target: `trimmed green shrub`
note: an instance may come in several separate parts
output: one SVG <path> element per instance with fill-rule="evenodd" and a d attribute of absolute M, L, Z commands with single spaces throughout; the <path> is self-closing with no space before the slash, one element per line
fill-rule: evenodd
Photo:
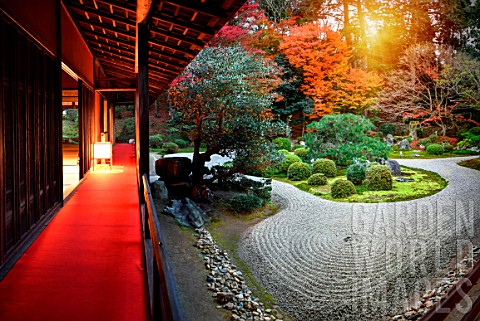
<path fill-rule="evenodd" d="M 161 148 L 163 143 L 163 139 L 161 135 L 157 134 L 149 137 L 149 147 L 152 148 Z"/>
<path fill-rule="evenodd" d="M 430 136 L 428 137 L 431 142 L 433 143 L 437 141 L 438 139 L 438 135 L 434 134 L 430 134 L 432 135 L 428 135 Z"/>
<path fill-rule="evenodd" d="M 380 158 L 387 158 L 391 148 L 379 138 L 368 137 L 371 130 L 375 128 L 371 121 L 362 116 L 350 114 L 326 115 L 318 122 L 313 122 L 307 125 L 308 132 L 305 135 L 306 146 L 310 149 L 308 155 L 309 158 L 328 158 L 334 160 L 336 165 L 346 166 L 352 163 L 353 159 L 362 157 L 367 159 Z"/>
<path fill-rule="evenodd" d="M 178 145 L 179 148 L 184 148 L 188 146 L 188 141 L 186 141 L 182 139 L 174 139 L 173 142 Z"/>
<path fill-rule="evenodd" d="M 387 166 L 370 166 L 365 173 L 365 179 L 367 187 L 370 190 L 378 191 L 379 190 L 391 190 L 393 186 L 393 181 L 392 176 L 390 170 Z"/>
<path fill-rule="evenodd" d="M 263 202 L 261 198 L 255 195 L 235 195 L 230 201 L 230 209 L 236 212 L 244 212 L 251 211 L 262 206 Z"/>
<path fill-rule="evenodd" d="M 447 143 L 444 146 L 443 144 L 444 150 L 445 153 L 449 153 L 452 152 L 454 147 L 451 144 Z"/>
<path fill-rule="evenodd" d="M 440 144 L 430 144 L 426 149 L 427 154 L 432 155 L 441 155 L 445 152 L 444 147 Z"/>
<path fill-rule="evenodd" d="M 474 127 L 468 130 L 470 131 L 467 131 L 474 135 L 479 136 L 480 134 L 480 127 Z"/>
<path fill-rule="evenodd" d="M 361 185 L 363 181 L 365 178 L 366 167 L 360 164 L 351 164 L 347 169 L 346 175 L 347 179 L 347 180 L 351 181 L 354 185 Z"/>
<path fill-rule="evenodd" d="M 379 131 L 383 133 L 384 136 L 387 136 L 388 134 L 395 135 L 396 131 L 396 127 L 392 124 L 388 123 L 384 124 L 383 123 L 380 127 L 379 125 Z"/>
<path fill-rule="evenodd" d="M 162 148 L 165 152 L 169 154 L 176 153 L 178 152 L 179 148 L 179 147 L 176 143 L 170 142 L 165 142 L 167 143 L 163 143 Z"/>
<path fill-rule="evenodd" d="M 425 148 L 429 146 L 432 142 L 429 138 L 427 138 L 419 140 L 419 144 L 423 145 L 424 147 L 425 145 Z"/>
<path fill-rule="evenodd" d="M 293 147 L 294 150 L 300 148 L 304 148 L 304 145 L 298 144 L 294 144 L 294 149 Z"/>
<path fill-rule="evenodd" d="M 325 176 L 330 177 L 335 177 L 336 175 L 336 167 L 335 162 L 329 159 L 327 159 L 322 158 L 314 161 L 312 168 L 313 175 L 314 174 L 319 173 L 323 173 Z"/>
<path fill-rule="evenodd" d="M 308 178 L 308 185 L 313 186 L 321 186 L 329 184 L 325 175 L 321 173 L 317 173 L 312 175 Z"/>
<path fill-rule="evenodd" d="M 273 140 L 273 142 L 277 147 L 277 149 L 284 149 L 288 151 L 291 151 L 291 142 L 289 138 L 282 137 L 278 137 Z"/>
<path fill-rule="evenodd" d="M 290 180 L 295 181 L 299 181 L 307 179 L 311 174 L 310 166 L 308 164 L 300 162 L 295 162 L 289 166 L 287 176 Z"/>
<path fill-rule="evenodd" d="M 288 173 L 287 172 L 291 164 L 298 162 L 301 162 L 301 158 L 296 155 L 287 154 L 289 155 L 285 155 L 281 164 L 279 170 L 284 173 Z"/>
<path fill-rule="evenodd" d="M 375 166 L 383 166 L 378 162 L 372 162 L 369 164 L 369 168 Z"/>
<path fill-rule="evenodd" d="M 331 187 L 331 194 L 333 198 L 344 198 L 356 193 L 355 187 L 353 183 L 350 181 L 342 179 L 338 179 L 333 182 L 333 183 Z"/>
<path fill-rule="evenodd" d="M 301 147 L 303 148 L 298 148 L 294 150 L 294 154 L 298 156 L 303 159 L 306 159 L 307 157 L 308 150 L 309 149 Z"/>

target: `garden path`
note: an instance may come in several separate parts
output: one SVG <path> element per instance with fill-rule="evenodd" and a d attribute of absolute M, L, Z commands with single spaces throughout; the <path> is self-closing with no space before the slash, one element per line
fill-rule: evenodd
<path fill-rule="evenodd" d="M 429 287 L 431 280 L 445 268 L 457 252 L 457 246 L 470 246 L 480 234 L 480 172 L 455 164 L 468 158 L 398 160 L 400 164 L 437 172 L 449 182 L 448 186 L 439 193 L 425 198 L 404 202 L 368 204 L 343 203 L 328 201 L 304 192 L 289 184 L 273 181 L 273 201 L 282 204 L 282 209 L 276 215 L 261 222 L 245 233 L 239 244 L 239 254 L 247 263 L 255 276 L 272 295 L 283 310 L 296 320 L 357 320 L 375 320 L 393 312 L 398 307 L 407 307 L 405 299 L 418 291 Z"/>

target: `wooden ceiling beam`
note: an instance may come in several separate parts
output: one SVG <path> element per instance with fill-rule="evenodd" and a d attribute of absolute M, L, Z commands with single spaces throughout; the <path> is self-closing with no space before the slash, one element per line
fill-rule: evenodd
<path fill-rule="evenodd" d="M 80 18 L 77 20 L 81 23 L 88 24 L 103 29 L 107 30 L 113 33 L 117 33 L 118 34 L 126 37 L 130 37 L 136 40 L 136 34 L 125 30 L 116 29 L 115 27 L 111 26 L 107 26 L 99 22 L 92 21 L 87 19 Z M 164 41 L 158 41 L 161 39 L 157 39 L 157 41 L 150 41 L 148 42 L 156 45 L 171 49 L 171 50 L 181 52 L 187 55 L 194 57 L 198 52 L 197 50 L 193 50 L 172 45 Z M 90 33 L 90 31 L 87 32 Z M 111 40 L 114 41 L 116 40 Z"/>
<path fill-rule="evenodd" d="M 108 66 L 108 68 L 121 69 L 119 70 L 131 73 L 135 73 L 134 67 L 129 65 L 119 65 L 117 61 L 112 57 L 104 56 L 99 56 L 98 59 L 105 62 Z M 151 70 L 151 74 L 155 77 L 160 79 L 164 79 L 165 81 L 170 82 L 175 77 L 167 77 L 163 76 L 163 72 L 158 70 Z"/>
<path fill-rule="evenodd" d="M 211 37 L 215 34 L 215 30 L 212 28 L 205 27 L 194 23 L 183 21 L 177 18 L 173 18 L 163 14 L 160 12 L 152 17 L 152 20 L 155 21 L 157 20 L 166 23 L 185 29 L 190 29 L 209 36 Z"/>
<path fill-rule="evenodd" d="M 117 43 L 117 42 L 132 49 L 132 51 L 135 51 L 135 44 L 126 42 L 122 39 L 116 38 L 109 35 L 106 35 L 102 33 L 98 33 L 90 31 L 84 33 L 91 36 L 85 40 L 97 43 L 103 46 L 103 45 L 107 46 L 109 45 L 113 46 L 117 49 L 122 50 L 127 50 L 116 45 L 110 43 L 113 42 Z M 157 50 L 150 46 L 149 51 L 161 56 L 181 62 L 183 63 L 178 65 L 182 67 L 189 64 L 191 60 L 178 55 L 171 54 L 160 50 Z M 98 41 L 100 40 L 93 39 L 95 36 L 99 38 L 105 39 L 112 42 L 105 42 L 105 43 Z M 149 43 L 152 44 L 152 42 Z"/>
<path fill-rule="evenodd" d="M 192 1 L 176 0 L 174 1 L 170 0 L 165 1 L 160 1 L 177 7 L 189 10 L 209 16 L 214 17 L 221 19 L 225 19 L 230 16 L 230 12 L 226 10 L 217 9 L 196 1 Z"/>
<path fill-rule="evenodd" d="M 112 24 L 102 23 L 93 19 L 89 19 L 77 17 L 75 19 L 78 23 L 85 24 L 109 31 L 113 33 L 117 33 L 123 36 L 128 37 L 132 37 L 134 40 L 136 37 L 136 32 L 132 30 L 132 31 L 127 30 L 125 29 L 121 29 L 118 27 L 113 26 Z"/>
<path fill-rule="evenodd" d="M 163 90 L 165 88 L 171 83 L 171 81 L 155 77 L 152 77 L 151 73 L 149 76 L 150 80 L 150 82 L 152 82 L 159 88 Z M 108 69 L 108 73 L 112 75 L 117 75 L 120 77 L 122 76 L 124 71 L 122 70 L 118 70 L 117 68 L 113 67 L 112 70 Z"/>
<path fill-rule="evenodd" d="M 70 7 L 80 11 L 85 12 L 89 14 L 94 14 L 103 18 L 105 18 L 128 25 L 131 27 L 136 27 L 135 22 L 134 20 L 129 19 L 104 11 L 99 8 L 98 10 L 94 7 L 89 6 L 85 4 L 81 5 L 77 3 L 72 2 L 68 2 L 68 7 Z"/>
<path fill-rule="evenodd" d="M 107 87 L 109 88 L 96 88 L 95 91 L 102 92 L 135 92 L 136 90 L 136 88 L 134 87 L 127 87 L 117 88 L 113 88 Z"/>
<path fill-rule="evenodd" d="M 116 54 L 109 51 L 108 50 L 105 54 L 105 51 L 99 48 L 91 48 L 95 51 L 107 57 L 109 56 L 113 56 L 118 59 L 127 62 L 133 61 L 134 64 L 135 60 L 135 59 L 120 55 L 121 54 Z M 158 70 L 159 71 L 165 73 L 170 74 L 175 77 L 182 71 L 167 69 L 157 65 L 152 64 L 150 60 L 149 62 L 149 68 Z"/>
<path fill-rule="evenodd" d="M 193 23 L 182 21 L 181 20 L 164 15 L 160 12 L 156 12 L 152 17 L 153 20 L 159 20 L 167 23 L 172 24 L 185 29 L 191 29 L 201 33 L 206 34 L 210 36 L 214 35 L 216 31 L 212 28 L 205 27 L 201 25 Z M 121 9 L 126 10 L 133 13 L 136 13 L 136 6 L 132 4 L 128 3 L 124 3 L 120 6 L 117 2 L 110 0 L 95 0 L 98 2 L 106 4 Z M 225 16 L 222 12 L 217 13 L 220 14 L 219 18 L 224 18 Z M 199 10 L 195 10 L 199 12 Z"/>
<path fill-rule="evenodd" d="M 151 75 L 149 78 L 151 83 L 152 82 L 154 83 L 158 86 L 168 86 L 169 83 L 166 81 L 165 80 L 153 77 L 152 79 Z M 109 70 L 109 73 L 113 75 L 121 75 L 121 73 L 116 71 Z"/>
<path fill-rule="evenodd" d="M 96 15 L 102 18 L 106 18 L 129 26 L 129 27 L 136 28 L 135 21 L 130 20 L 90 6 L 86 5 L 81 5 L 74 3 L 68 3 L 69 7 L 73 8 L 80 11 Z M 182 41 L 201 48 L 206 44 L 200 40 L 182 35 L 170 33 L 160 29 L 160 28 L 152 26 L 150 30 L 152 33 L 157 34 L 164 37 L 169 37 L 177 40 Z M 103 23 L 100 24 L 92 18 L 89 19 L 79 18 L 77 20 L 82 23 L 86 23 L 93 22 L 89 24 L 97 27 L 106 29 L 110 29 L 112 27 Z M 114 32 L 122 32 L 127 31 L 122 29 L 119 31 Z M 128 35 L 132 38 L 134 33 Z M 184 29 L 189 28 L 184 26 Z"/>
<path fill-rule="evenodd" d="M 98 2 L 103 3 L 110 6 L 115 7 L 119 9 L 127 10 L 132 12 L 136 12 L 136 5 L 131 3 L 126 2 L 122 2 L 121 6 L 118 1 L 108 0 L 95 0 Z"/>

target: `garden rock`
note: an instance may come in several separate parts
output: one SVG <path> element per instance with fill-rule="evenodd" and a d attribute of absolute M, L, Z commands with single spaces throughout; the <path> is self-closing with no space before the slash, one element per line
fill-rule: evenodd
<path fill-rule="evenodd" d="M 394 137 L 390 134 L 389 133 L 386 137 L 385 142 L 386 140 L 387 145 L 392 146 L 394 143 Z"/>
<path fill-rule="evenodd" d="M 406 139 L 404 139 L 398 143 L 398 148 L 401 149 L 411 150 L 411 147 L 409 141 Z"/>
<path fill-rule="evenodd" d="M 387 159 L 386 164 L 390 170 L 393 176 L 401 176 L 402 174 L 401 169 L 399 163 L 395 160 L 388 160 Z"/>
<path fill-rule="evenodd" d="M 172 207 L 166 207 L 164 211 L 169 214 L 173 216 L 181 225 L 189 227 L 198 228 L 202 227 L 205 223 L 207 217 L 205 212 L 194 202 L 189 198 L 186 198 L 178 200 L 172 200 Z"/>
<path fill-rule="evenodd" d="M 161 201 L 166 200 L 168 200 L 168 192 L 167 188 L 165 184 L 162 180 L 156 180 L 152 185 L 152 194 L 153 198 L 154 198 Z"/>
<path fill-rule="evenodd" d="M 413 182 L 416 181 L 412 178 L 401 177 L 397 177 L 395 180 L 395 181 L 400 182 Z"/>

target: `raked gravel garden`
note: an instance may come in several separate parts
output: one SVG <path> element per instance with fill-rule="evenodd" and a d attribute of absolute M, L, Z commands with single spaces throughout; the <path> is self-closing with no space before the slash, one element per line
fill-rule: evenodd
<path fill-rule="evenodd" d="M 341 203 L 325 200 L 300 190 L 289 184 L 273 181 L 273 202 L 281 204 L 281 210 L 275 215 L 259 223 L 245 233 L 240 241 L 238 252 L 255 276 L 283 309 L 295 320 L 379 320 L 390 316 L 396 320 L 417 318 L 432 306 L 459 276 L 463 275 L 472 264 L 474 246 L 472 240 L 478 233 L 478 217 L 480 213 L 480 172 L 456 164 L 465 158 L 426 159 L 398 160 L 401 165 L 422 169 L 438 173 L 448 182 L 448 186 L 438 193 L 428 197 L 404 202 L 390 202 L 373 204 L 359 203 Z M 460 248 L 464 248 L 466 257 L 459 257 L 457 271 L 445 271 Z"/>

